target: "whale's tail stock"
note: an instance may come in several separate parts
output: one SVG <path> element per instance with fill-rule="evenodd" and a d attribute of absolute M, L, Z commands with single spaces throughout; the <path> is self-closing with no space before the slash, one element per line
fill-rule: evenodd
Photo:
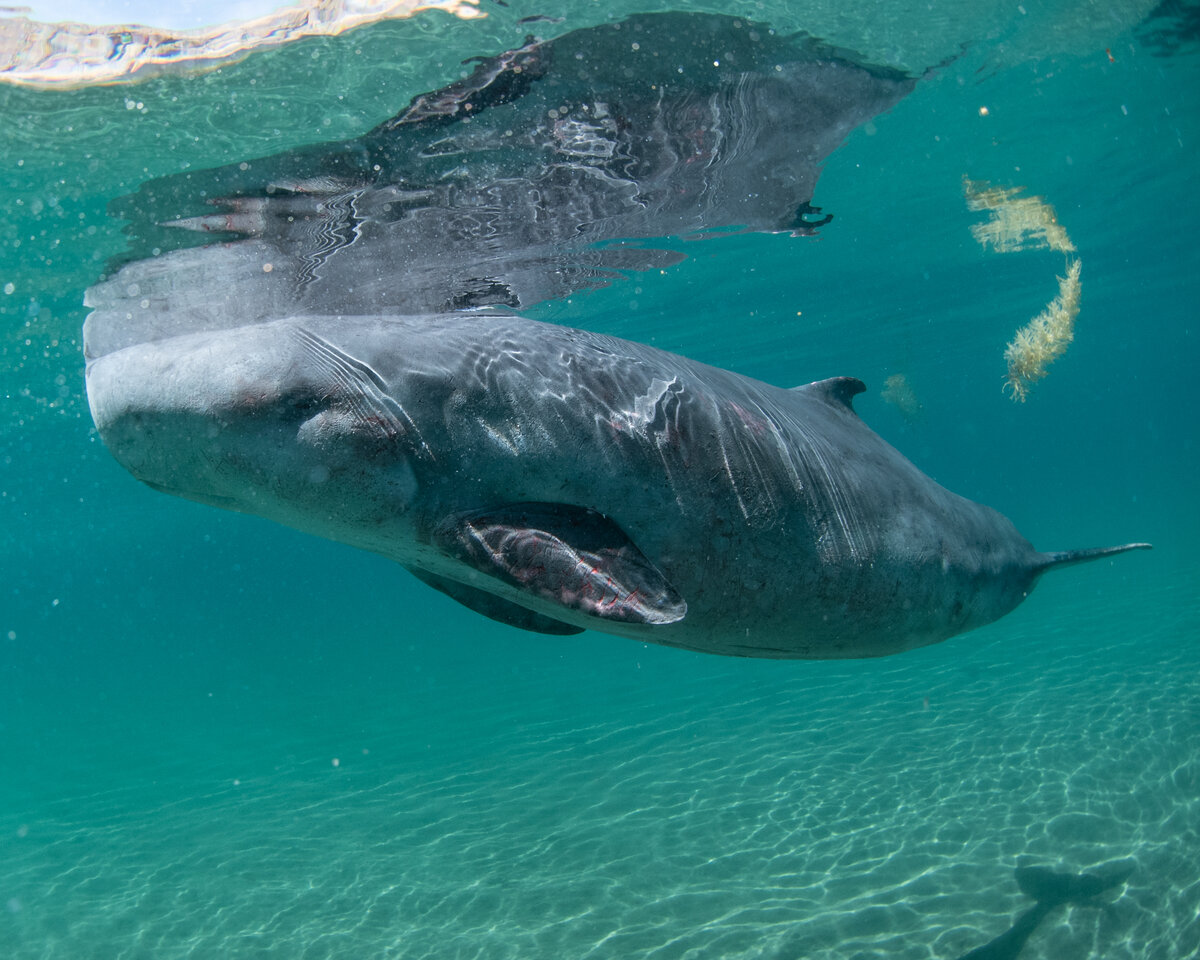
<path fill-rule="evenodd" d="M 1143 542 L 1135 542 L 1115 546 L 1043 553 L 1039 554 L 1039 558 L 1036 566 L 1039 572 L 1052 568 L 1056 568 L 1095 560 L 1133 550 L 1145 550 L 1152 549 L 1152 544 Z"/>

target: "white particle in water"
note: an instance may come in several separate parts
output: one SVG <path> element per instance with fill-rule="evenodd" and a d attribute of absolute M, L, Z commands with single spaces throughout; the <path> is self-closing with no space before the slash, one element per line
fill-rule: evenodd
<path fill-rule="evenodd" d="M 4 294 L 9 295 L 13 294 L 15 291 L 15 285 L 11 282 L 9 282 L 4 285 L 3 290 Z"/>

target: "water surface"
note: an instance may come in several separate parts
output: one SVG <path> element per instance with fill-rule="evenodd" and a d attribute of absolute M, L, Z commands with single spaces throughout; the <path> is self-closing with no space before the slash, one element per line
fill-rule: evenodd
<path fill-rule="evenodd" d="M 144 83 L 55 90 L 0 86 L 0 371 L 0 935 L 0 952 L 11 957 L 896 958 L 952 960 L 1000 933 L 1027 904 L 1012 877 L 1021 862 L 1080 870 L 1131 857 L 1135 874 L 1100 906 L 1062 908 L 1038 928 L 1023 958 L 1184 958 L 1200 950 L 1200 696 L 1194 380 L 1199 263 L 1194 234 L 1200 52 L 1183 16 L 1143 22 L 1149 4 L 1049 4 L 1032 13 L 984 2 L 952 5 L 722 4 L 785 30 L 803 28 L 876 62 L 926 76 L 898 107 L 855 133 L 826 163 L 814 200 L 836 218 L 814 238 L 753 234 L 689 243 L 685 262 L 535 308 L 530 315 L 637 339 L 785 386 L 839 374 L 866 380 L 861 415 L 942 484 L 1003 511 L 1043 550 L 1150 539 L 1155 551 L 1055 573 L 1009 618 L 944 644 L 885 660 L 838 663 L 749 662 L 661 649 L 591 633 L 566 639 L 525 635 L 477 618 L 377 557 L 155 493 L 126 476 L 95 438 L 82 389 L 82 294 L 126 243 L 105 205 L 148 179 L 361 135 L 421 93 L 459 77 L 464 59 L 635 11 L 633 5 L 578 5 L 563 23 L 518 24 L 541 7 L 485 5 L 485 20 L 431 14 L 267 49 L 205 74 L 165 73 Z M 1002 392 L 1005 342 L 1055 295 L 1065 260 L 1052 250 L 997 254 L 974 243 L 962 176 L 1027 188 L 1052 203 L 1084 262 L 1076 340 L 1021 406 Z M 910 417 L 879 395 L 890 375 L 904 374 L 921 406 Z"/>

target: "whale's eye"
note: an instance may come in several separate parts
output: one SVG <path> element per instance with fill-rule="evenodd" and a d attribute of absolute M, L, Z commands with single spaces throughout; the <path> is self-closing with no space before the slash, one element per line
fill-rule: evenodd
<path fill-rule="evenodd" d="M 309 391 L 286 394 L 280 398 L 280 411 L 284 416 L 307 419 L 323 410 L 327 405 L 325 399 Z"/>

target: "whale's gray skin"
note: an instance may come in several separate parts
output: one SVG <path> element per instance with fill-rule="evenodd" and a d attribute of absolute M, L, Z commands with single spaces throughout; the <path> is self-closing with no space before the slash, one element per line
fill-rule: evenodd
<path fill-rule="evenodd" d="M 996 619 L 1019 605 L 1046 567 L 1147 545 L 1058 554 L 1038 553 L 1002 515 L 939 487 L 865 425 L 850 406 L 862 383 L 845 377 L 785 390 L 636 343 L 510 316 L 457 314 L 419 317 L 298 316 L 241 328 L 193 333 L 103 352 L 94 347 L 103 316 L 85 324 L 88 396 L 97 429 L 113 454 L 135 476 L 162 491 L 270 519 L 388 556 L 470 608 L 516 626 L 558 634 L 589 628 L 663 644 L 720 654 L 782 658 L 876 657 L 939 641 Z"/>
<path fill-rule="evenodd" d="M 682 258 L 682 238 L 723 230 L 810 233 L 825 219 L 810 204 L 821 165 L 854 128 L 896 105 L 917 81 L 896 71 L 867 65 L 804 36 L 783 37 L 761 24 L 722 15 L 668 13 L 641 16 L 524 45 L 478 63 L 471 77 L 415 98 L 401 113 L 359 138 L 149 181 L 111 209 L 128 223 L 130 264 L 89 293 L 90 305 L 132 317 L 107 331 L 125 343 L 143 340 L 142 321 L 212 329 L 299 314 L 425 314 L 488 307 L 514 310 L 607 283 L 625 271 L 664 267 Z"/>

